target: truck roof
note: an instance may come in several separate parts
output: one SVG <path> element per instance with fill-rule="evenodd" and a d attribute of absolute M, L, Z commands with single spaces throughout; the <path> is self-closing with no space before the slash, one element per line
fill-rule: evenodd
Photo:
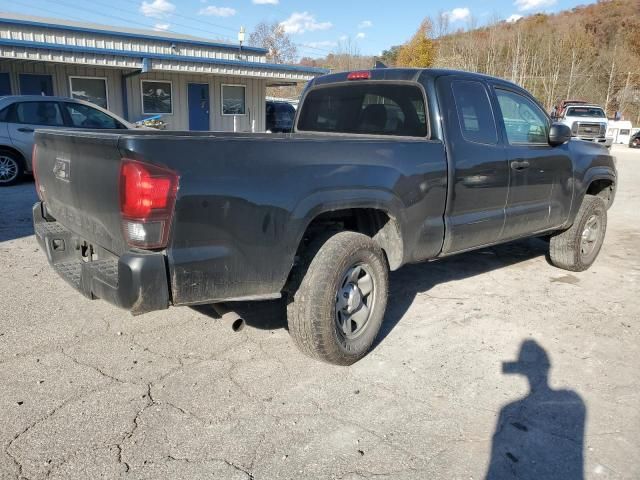
<path fill-rule="evenodd" d="M 585 103 L 581 104 L 570 104 L 566 106 L 566 109 L 573 108 L 596 108 L 604 110 L 602 106 L 596 104 L 592 104 Z"/>
<path fill-rule="evenodd" d="M 478 73 L 472 72 L 449 69 L 433 68 L 371 68 L 358 71 L 366 71 L 370 72 L 370 80 L 409 81 L 416 81 L 422 75 L 435 79 L 441 76 L 451 75 L 455 75 L 471 79 L 490 79 L 516 88 L 522 91 L 522 88 L 514 83 L 500 78 Z M 317 77 L 311 80 L 308 85 L 310 87 L 314 86 L 347 81 L 347 77 L 350 72 L 340 72 Z"/>

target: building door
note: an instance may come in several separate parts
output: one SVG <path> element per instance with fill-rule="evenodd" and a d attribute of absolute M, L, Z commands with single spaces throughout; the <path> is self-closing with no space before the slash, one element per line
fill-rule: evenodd
<path fill-rule="evenodd" d="M 210 107 L 209 102 L 209 84 L 192 83 L 188 83 L 188 98 L 189 120 L 189 130 L 196 131 L 205 131 L 209 130 Z"/>
<path fill-rule="evenodd" d="M 20 92 L 21 95 L 40 95 L 53 96 L 53 90 L 52 79 L 50 75 L 28 74 L 19 74 Z"/>
<path fill-rule="evenodd" d="M 0 73 L 0 96 L 12 95 L 11 89 L 11 85 L 9 73 Z"/>

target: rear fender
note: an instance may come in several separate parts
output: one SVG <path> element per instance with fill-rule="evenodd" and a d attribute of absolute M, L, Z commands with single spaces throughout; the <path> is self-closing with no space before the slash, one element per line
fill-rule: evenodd
<path fill-rule="evenodd" d="M 392 270 L 398 268 L 404 261 L 405 248 L 404 243 L 405 236 L 402 227 L 405 223 L 402 213 L 405 207 L 400 199 L 390 191 L 381 189 L 363 189 L 334 189 L 317 191 L 306 197 L 296 206 L 292 214 L 292 225 L 296 225 L 295 233 L 292 237 L 293 243 L 288 250 L 291 256 L 289 260 L 292 265 L 296 253 L 310 224 L 319 216 L 328 212 L 351 209 L 374 209 L 383 211 L 388 215 L 393 223 L 390 231 L 380 231 L 382 235 L 393 236 L 401 245 L 401 251 L 397 253 L 395 260 L 390 262 Z"/>

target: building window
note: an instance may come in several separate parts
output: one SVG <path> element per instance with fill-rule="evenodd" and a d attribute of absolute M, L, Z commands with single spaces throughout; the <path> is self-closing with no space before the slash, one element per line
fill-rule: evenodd
<path fill-rule="evenodd" d="M 107 82 L 106 78 L 86 77 L 70 77 L 70 87 L 71 97 L 77 99 L 88 101 L 103 108 L 108 109 L 108 105 Z"/>
<path fill-rule="evenodd" d="M 173 114 L 172 103 L 172 83 L 169 81 L 156 81 L 142 80 L 141 82 L 143 114 Z"/>
<path fill-rule="evenodd" d="M 246 86 L 242 85 L 222 85 L 222 115 L 245 115 L 246 111 L 246 103 L 245 94 Z"/>

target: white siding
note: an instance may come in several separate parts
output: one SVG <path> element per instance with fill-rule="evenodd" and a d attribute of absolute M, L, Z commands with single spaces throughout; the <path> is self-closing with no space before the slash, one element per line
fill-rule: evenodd
<path fill-rule="evenodd" d="M 233 117 L 221 115 L 221 84 L 237 84 L 246 85 L 246 115 L 238 117 L 238 131 L 250 131 L 252 119 L 256 121 L 255 126 L 257 132 L 265 130 L 265 100 L 267 80 L 236 76 L 216 76 L 212 75 L 162 72 L 153 72 L 127 78 L 128 113 L 130 121 L 143 119 L 141 97 L 141 80 L 167 80 L 172 82 L 173 114 L 161 116 L 171 130 L 188 130 L 188 83 L 205 83 L 209 84 L 210 108 L 210 130 L 233 131 Z M 10 72 L 13 94 L 19 94 L 19 73 L 48 74 L 52 76 L 54 95 L 69 96 L 69 76 L 107 77 L 109 110 L 124 117 L 121 85 L 123 71 L 118 69 L 98 68 L 43 62 L 0 60 L 0 72 Z"/>
<path fill-rule="evenodd" d="M 164 80 L 172 82 L 173 109 L 174 113 L 170 115 L 163 115 L 162 119 L 167 123 L 169 129 L 188 130 L 188 83 L 205 83 L 209 85 L 210 108 L 210 130 L 233 131 L 233 116 L 222 116 L 221 97 L 221 84 L 237 84 L 246 85 L 246 115 L 237 117 L 238 131 L 250 131 L 252 119 L 256 121 L 256 131 L 265 131 L 265 108 L 266 80 L 242 77 L 201 75 L 195 74 L 182 74 L 158 72 L 153 72 L 128 78 L 127 83 L 129 114 L 130 118 L 136 120 L 142 117 L 141 80 Z"/>
<path fill-rule="evenodd" d="M 69 96 L 69 76 L 106 77 L 109 103 L 108 108 L 118 115 L 123 115 L 123 109 L 121 87 L 121 71 L 116 69 L 98 68 L 42 62 L 0 60 L 0 72 L 9 72 L 10 76 L 13 94 L 20 94 L 19 87 L 19 76 L 21 73 L 32 74 L 46 74 L 51 75 L 53 84 L 54 94 L 61 96 Z"/>

